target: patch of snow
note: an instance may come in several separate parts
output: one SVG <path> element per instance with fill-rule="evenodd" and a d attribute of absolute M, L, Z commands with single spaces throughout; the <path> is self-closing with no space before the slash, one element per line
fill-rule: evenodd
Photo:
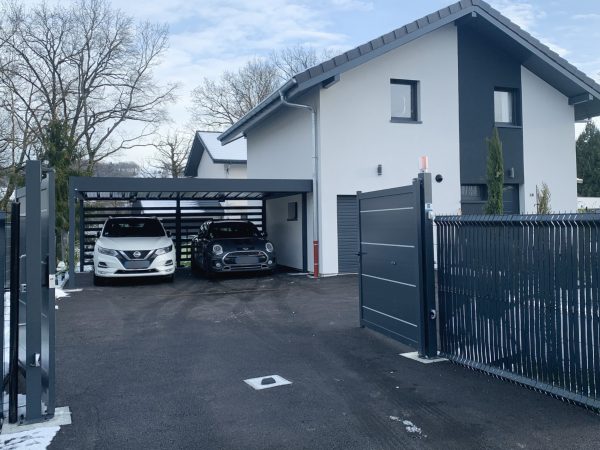
<path fill-rule="evenodd" d="M 53 427 L 48 427 L 33 429 L 5 435 L 0 435 L 0 448 L 7 450 L 19 450 L 23 449 L 38 450 L 46 450 L 61 427 L 57 426 L 51 426 Z"/>
<path fill-rule="evenodd" d="M 401 422 L 405 427 L 407 432 L 410 433 L 414 433 L 420 435 L 422 435 L 422 430 L 410 421 L 408 420 L 401 419 L 400 417 L 396 416 L 389 416 L 390 420 L 398 422 Z"/>
<path fill-rule="evenodd" d="M 65 298 L 70 296 L 70 293 L 76 292 L 80 292 L 83 290 L 81 289 L 71 289 L 67 290 L 60 288 L 56 288 L 55 291 L 55 299 Z"/>

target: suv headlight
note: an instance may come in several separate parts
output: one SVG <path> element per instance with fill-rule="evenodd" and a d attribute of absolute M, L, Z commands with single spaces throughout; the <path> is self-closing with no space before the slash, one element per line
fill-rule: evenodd
<path fill-rule="evenodd" d="M 266 250 L 271 253 L 272 251 L 273 253 L 274 248 L 273 244 L 271 242 L 267 242 L 265 246 Z"/>
<path fill-rule="evenodd" d="M 97 249 L 99 253 L 106 255 L 113 256 L 117 256 L 118 254 L 116 250 L 104 248 L 100 246 L 97 246 Z"/>
<path fill-rule="evenodd" d="M 212 249 L 213 253 L 218 256 L 222 254 L 223 253 L 223 249 L 221 245 L 217 244 L 215 244 Z"/>
<path fill-rule="evenodd" d="M 155 252 L 155 255 L 162 255 L 168 253 L 172 251 L 173 247 L 174 246 L 170 245 L 169 246 L 157 249 Z"/>

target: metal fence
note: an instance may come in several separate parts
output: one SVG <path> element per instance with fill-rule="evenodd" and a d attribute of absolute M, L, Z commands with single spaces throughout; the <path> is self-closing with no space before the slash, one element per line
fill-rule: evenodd
<path fill-rule="evenodd" d="M 436 218 L 438 249 L 438 293 L 441 354 L 452 360 L 595 409 L 600 407 L 600 214 L 571 214 L 542 216 L 445 216 Z"/>

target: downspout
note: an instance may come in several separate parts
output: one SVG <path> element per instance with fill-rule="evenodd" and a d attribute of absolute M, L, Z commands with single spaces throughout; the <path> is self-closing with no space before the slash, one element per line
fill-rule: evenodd
<path fill-rule="evenodd" d="M 284 89 L 280 89 L 279 93 L 282 104 L 289 107 L 307 110 L 311 113 L 312 123 L 313 157 L 314 164 L 313 165 L 313 245 L 314 267 L 314 278 L 319 278 L 319 214 L 318 210 L 319 184 L 319 175 L 318 147 L 316 130 L 317 122 L 317 115 L 315 109 L 310 106 L 302 104 L 291 103 L 286 100 L 284 93 Z"/>

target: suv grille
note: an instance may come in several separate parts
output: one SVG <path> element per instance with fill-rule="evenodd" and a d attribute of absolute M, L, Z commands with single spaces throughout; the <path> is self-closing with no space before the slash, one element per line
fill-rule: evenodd
<path fill-rule="evenodd" d="M 130 250 L 128 251 L 122 251 L 122 252 L 126 257 L 127 258 L 131 260 L 143 260 L 147 258 L 153 250 Z"/>

